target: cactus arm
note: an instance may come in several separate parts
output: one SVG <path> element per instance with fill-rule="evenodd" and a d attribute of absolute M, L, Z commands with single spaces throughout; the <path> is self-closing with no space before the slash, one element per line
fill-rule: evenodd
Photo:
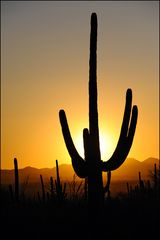
<path fill-rule="evenodd" d="M 125 107 L 123 120 L 121 129 L 120 138 L 121 139 L 125 138 L 127 135 L 129 123 L 131 113 L 132 103 L 132 91 L 131 89 L 127 89 L 126 96 L 126 102 Z"/>
<path fill-rule="evenodd" d="M 87 170 L 86 163 L 81 157 L 78 153 L 74 145 L 70 132 L 67 120 L 66 115 L 64 111 L 65 110 L 60 110 L 59 114 L 61 126 L 62 127 L 62 131 L 66 146 L 69 153 L 72 161 L 72 165 L 77 175 L 81 178 L 83 178 L 87 176 Z"/>
<path fill-rule="evenodd" d="M 102 171 L 111 171 L 116 169 L 120 167 L 121 165 L 125 160 L 130 150 L 135 132 L 137 121 L 138 114 L 138 110 L 137 106 L 133 106 L 133 108 L 131 106 L 132 100 L 132 94 L 131 89 L 129 89 L 127 90 L 126 99 L 126 104 L 124 114 L 123 122 L 122 124 L 121 131 L 118 143 L 116 148 L 113 154 L 109 160 L 105 162 L 103 162 L 101 161 L 102 166 Z M 131 116 L 131 122 L 130 119 L 130 114 Z M 132 108 L 132 114 L 131 112 L 131 108 Z M 129 124 L 130 121 L 130 126 Z"/>
<path fill-rule="evenodd" d="M 138 115 L 138 109 L 136 105 L 134 105 L 132 111 L 132 116 L 129 130 L 128 135 L 128 145 L 132 145 L 133 140 L 136 128 L 137 121 Z"/>

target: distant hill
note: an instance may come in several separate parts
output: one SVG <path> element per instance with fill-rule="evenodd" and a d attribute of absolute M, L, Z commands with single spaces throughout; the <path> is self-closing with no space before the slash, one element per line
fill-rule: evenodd
<path fill-rule="evenodd" d="M 19 169 L 19 178 L 22 183 L 28 178 L 29 178 L 29 182 L 32 183 L 39 182 L 40 180 L 40 174 L 42 175 L 44 180 L 49 182 L 49 180 L 51 176 L 54 178 L 56 177 L 56 167 L 52 168 L 41 168 L 41 169 L 30 167 L 24 167 L 26 168 Z M 61 180 L 69 180 L 73 178 L 74 172 L 71 165 L 69 164 L 63 164 L 59 166 L 59 169 Z M 14 182 L 14 170 L 1 170 L 1 183 L 4 184 L 9 184 Z"/>
<path fill-rule="evenodd" d="M 137 180 L 138 178 L 138 172 L 141 172 L 141 175 L 144 180 L 149 179 L 150 177 L 150 172 L 154 170 L 154 166 L 155 162 L 158 168 L 159 164 L 159 160 L 156 158 L 149 158 L 143 161 L 142 162 L 132 158 L 128 158 L 120 168 L 115 171 L 112 172 L 112 179 L 115 180 L 123 180 L 121 179 L 130 180 Z"/>
<path fill-rule="evenodd" d="M 144 180 L 149 179 L 149 171 L 153 171 L 155 162 L 156 163 L 158 167 L 159 161 L 157 158 L 149 158 L 141 162 L 137 160 L 132 158 L 128 158 L 120 168 L 112 172 L 112 181 L 120 181 L 124 180 L 127 181 L 131 181 L 138 180 L 138 173 L 140 170 L 142 177 Z M 29 176 L 29 183 L 35 183 L 40 181 L 40 174 L 42 175 L 45 181 L 49 182 L 49 179 L 51 175 L 54 179 L 56 176 L 56 168 L 45 168 L 39 169 L 31 167 L 26 167 L 22 169 L 19 169 L 19 174 L 20 182 L 23 183 Z M 68 181 L 72 180 L 73 179 L 74 171 L 71 165 L 69 164 L 63 164 L 59 166 L 59 169 L 61 180 Z M 14 180 L 14 170 L 1 170 L 1 183 L 4 184 L 13 184 Z M 78 176 L 77 179 L 78 181 Z"/>

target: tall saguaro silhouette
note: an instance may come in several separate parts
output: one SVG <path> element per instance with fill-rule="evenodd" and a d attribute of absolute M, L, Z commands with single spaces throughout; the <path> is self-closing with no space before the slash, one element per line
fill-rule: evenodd
<path fill-rule="evenodd" d="M 91 18 L 90 48 L 89 73 L 89 129 L 84 128 L 83 132 L 84 152 L 85 157 L 84 159 L 80 156 L 75 147 L 71 136 L 65 112 L 64 110 L 60 110 L 59 114 L 62 131 L 66 146 L 70 155 L 72 162 L 73 168 L 77 175 L 81 178 L 88 178 L 88 201 L 90 209 L 96 208 L 97 209 L 101 209 L 103 205 L 104 197 L 102 174 L 103 171 L 106 172 L 112 171 L 120 167 L 125 160 L 130 150 L 135 132 L 137 121 L 138 114 L 138 110 L 137 106 L 132 106 L 132 90 L 128 89 L 126 93 L 126 101 L 123 120 L 119 139 L 115 150 L 111 158 L 107 161 L 102 161 L 101 158 L 99 138 L 98 114 L 97 99 L 97 36 L 97 17 L 96 13 L 92 13 Z"/>

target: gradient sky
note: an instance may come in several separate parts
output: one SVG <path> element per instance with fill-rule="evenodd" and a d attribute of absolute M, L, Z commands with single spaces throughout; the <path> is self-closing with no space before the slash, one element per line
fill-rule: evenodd
<path fill-rule="evenodd" d="M 149 157 L 159 157 L 159 54 L 159 1 L 100 1 L 96 2 L 74 1 L 70 2 L 64 1 L 1 1 L 1 7 L 1 121 L 1 141 L 2 145 L 1 162 L 2 168 L 13 168 L 13 158 L 17 157 L 20 169 L 26 166 L 40 167 L 54 167 L 56 158 L 60 163 L 70 163 L 70 158 L 67 152 L 62 136 L 58 113 L 60 109 L 65 109 L 73 138 L 78 149 L 80 150 L 80 138 L 82 142 L 82 129 L 88 126 L 88 75 L 90 20 L 91 13 L 96 11 L 98 18 L 98 92 L 99 124 L 101 134 L 106 136 L 107 140 L 106 151 L 103 155 L 103 159 L 107 160 L 114 150 L 118 139 L 122 121 L 125 102 L 125 94 L 128 87 L 133 89 L 133 104 L 138 104 L 139 114 L 135 138 L 130 152 L 128 156 L 133 157 L 141 161 Z"/>

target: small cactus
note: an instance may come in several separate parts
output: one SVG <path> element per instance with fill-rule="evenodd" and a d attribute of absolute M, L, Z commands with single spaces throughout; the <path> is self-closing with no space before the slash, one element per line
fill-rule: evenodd
<path fill-rule="evenodd" d="M 62 184 L 60 179 L 59 172 L 58 160 L 56 160 L 56 181 L 55 179 L 56 191 L 57 199 L 60 204 L 65 200 L 66 194 L 66 184 L 65 182 L 63 187 L 62 188 Z"/>
<path fill-rule="evenodd" d="M 139 177 L 139 188 L 138 186 L 140 198 L 142 198 L 142 200 L 145 196 L 146 189 L 145 188 L 145 184 L 141 177 L 141 172 L 138 173 Z"/>
<path fill-rule="evenodd" d="M 18 202 L 19 200 L 19 179 L 18 166 L 18 162 L 16 158 L 14 158 L 14 167 L 15 181 L 15 201 Z"/>
<path fill-rule="evenodd" d="M 53 177 L 50 177 L 50 190 L 51 198 L 53 201 L 55 194 L 54 184 Z"/>
<path fill-rule="evenodd" d="M 43 202 L 45 202 L 46 194 L 45 195 L 45 190 L 44 183 L 42 175 L 40 175 L 41 184 L 42 192 L 42 196 Z"/>

